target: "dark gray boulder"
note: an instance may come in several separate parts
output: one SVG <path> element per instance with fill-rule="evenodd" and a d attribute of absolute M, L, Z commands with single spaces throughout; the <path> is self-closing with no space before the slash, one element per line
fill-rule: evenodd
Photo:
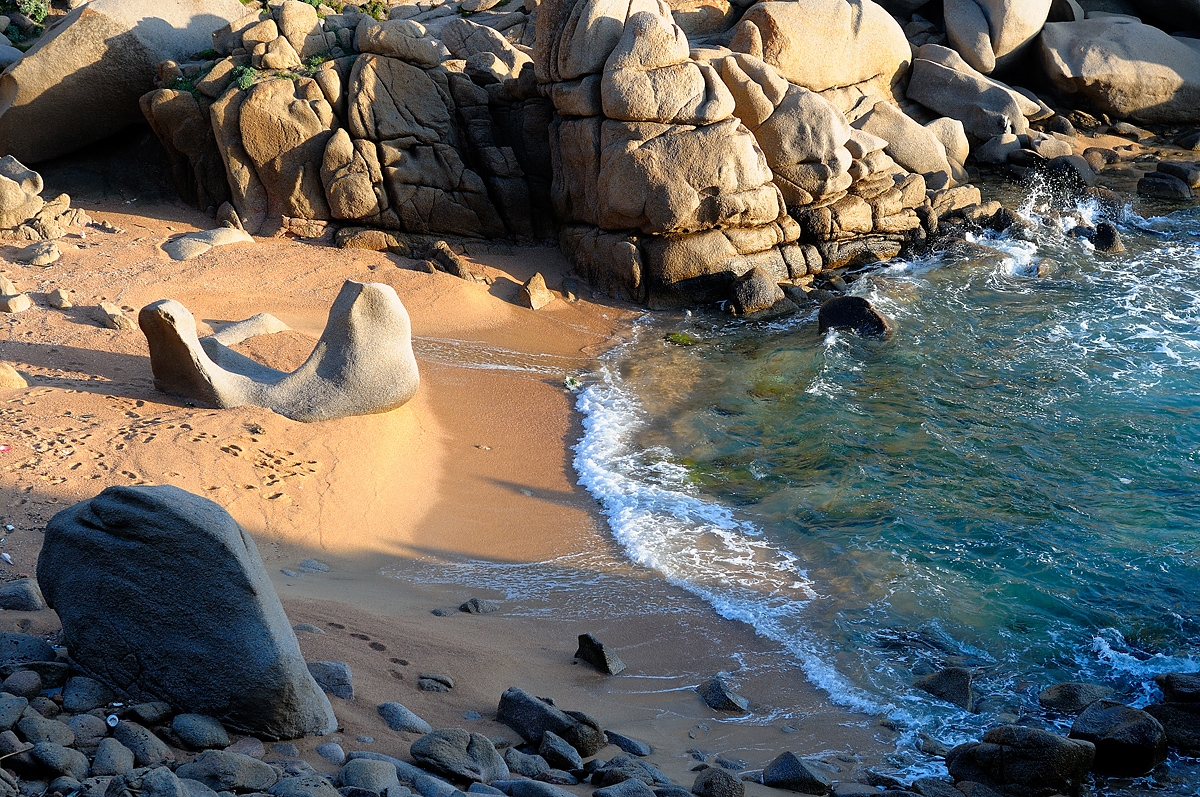
<path fill-rule="evenodd" d="M 1167 735 L 1161 723 L 1149 713 L 1112 700 L 1097 700 L 1081 713 L 1071 728 L 1069 738 L 1086 740 L 1096 745 L 1096 754 L 1092 769 L 1097 773 L 1125 777 L 1137 776 L 1148 772 L 1167 758 Z"/>
<path fill-rule="evenodd" d="M 68 679 L 63 691 L 63 710 L 72 713 L 84 713 L 109 704 L 117 698 L 111 689 L 103 683 L 87 677 L 78 676 Z"/>
<path fill-rule="evenodd" d="M 131 721 L 121 720 L 113 730 L 113 737 L 133 752 L 138 767 L 147 767 L 161 762 L 174 760 L 174 754 L 167 745 L 152 732 L 138 724 Z"/>
<path fill-rule="evenodd" d="M 352 672 L 348 664 L 344 662 L 325 661 L 307 662 L 307 668 L 319 687 L 325 692 L 333 695 L 344 700 L 353 700 L 354 696 Z"/>
<path fill-rule="evenodd" d="M 187 794 L 176 775 L 168 767 L 156 767 L 135 769 L 112 779 L 105 791 L 105 797 L 187 797 Z"/>
<path fill-rule="evenodd" d="M 180 766 L 176 771 L 177 777 L 197 780 L 215 791 L 262 792 L 273 786 L 279 780 L 278 775 L 272 767 L 263 762 L 245 755 L 223 751 L 210 750 L 203 753 L 192 762 Z"/>
<path fill-rule="evenodd" d="M 87 757 L 79 751 L 54 742 L 42 742 L 34 745 L 32 753 L 35 759 L 56 776 L 67 776 L 79 781 L 88 775 L 89 765 Z"/>
<path fill-rule="evenodd" d="M 329 702 L 308 673 L 294 634 L 250 536 L 217 504 L 172 486 L 113 487 L 54 516 L 47 525 L 37 577 L 47 600 L 61 618 L 65 641 L 73 659 L 93 676 L 138 701 L 162 700 L 186 712 L 216 717 L 227 727 L 269 738 L 291 738 L 334 731 L 338 725 Z"/>
<path fill-rule="evenodd" d="M 568 743 L 552 731 L 547 730 L 543 735 L 538 751 L 540 756 L 552 767 L 564 770 L 576 770 L 583 768 L 583 761 L 578 752 Z"/>
<path fill-rule="evenodd" d="M 460 605 L 459 610 L 461 612 L 471 614 L 483 614 L 495 612 L 499 609 L 499 606 L 493 602 L 474 597 Z"/>
<path fill-rule="evenodd" d="M 274 797 L 341 797 L 337 789 L 326 777 L 313 773 L 282 778 L 267 791 Z"/>
<path fill-rule="evenodd" d="M 41 676 L 33 670 L 20 670 L 5 678 L 0 685 L 0 692 L 5 692 L 9 694 L 28 699 L 35 697 L 41 692 L 43 685 Z"/>
<path fill-rule="evenodd" d="M 1163 703 L 1200 703 L 1200 673 L 1169 673 L 1155 676 L 1155 681 L 1163 693 Z"/>
<path fill-rule="evenodd" d="M 1159 172 L 1150 172 L 1143 176 L 1137 184 L 1137 191 L 1139 195 L 1169 200 L 1180 201 L 1190 200 L 1194 198 L 1193 190 L 1184 182 L 1175 176 Z"/>
<path fill-rule="evenodd" d="M 46 608 L 43 596 L 36 582 L 30 578 L 21 578 L 0 585 L 0 609 L 22 611 L 36 611 Z"/>
<path fill-rule="evenodd" d="M 375 794 L 381 794 L 389 788 L 400 786 L 396 768 L 386 762 L 363 759 L 354 759 L 343 765 L 338 774 L 338 782 L 344 787 L 360 788 Z"/>
<path fill-rule="evenodd" d="M 510 773 L 506 764 L 489 739 L 483 735 L 456 728 L 434 730 L 411 743 L 410 754 L 419 766 L 435 773 L 455 779 L 489 783 L 493 781 L 507 779 Z"/>
<path fill-rule="evenodd" d="M 136 765 L 134 753 L 113 737 L 105 737 L 98 745 L 92 766 L 92 774 L 98 776 L 120 776 L 132 771 Z"/>
<path fill-rule="evenodd" d="M 1004 725 L 988 731 L 980 743 L 966 743 L 953 748 L 946 756 L 947 769 L 956 782 L 969 781 L 1024 797 L 1040 797 L 1056 794 L 1078 797 L 1082 794 L 1096 754 L 1096 747 L 1088 741 L 1066 738 L 1045 730 L 1017 725 Z"/>
<path fill-rule="evenodd" d="M 655 772 L 642 762 L 634 760 L 627 755 L 622 754 L 614 757 L 596 768 L 592 773 L 591 779 L 594 784 L 604 787 L 613 785 L 631 779 L 639 780 L 649 785 L 653 785 L 658 779 Z"/>
<path fill-rule="evenodd" d="M 1194 702 L 1156 703 L 1146 707 L 1145 711 L 1159 721 L 1163 727 L 1167 736 L 1168 745 L 1184 752 L 1193 753 L 1200 750 L 1200 703 Z"/>
<path fill-rule="evenodd" d="M 822 795 L 829 793 L 832 788 L 831 779 L 818 769 L 801 759 L 789 750 L 783 753 L 769 763 L 763 771 L 763 783 L 768 786 L 807 794 Z"/>
<path fill-rule="evenodd" d="M 542 756 L 534 754 L 526 754 L 510 746 L 503 754 L 504 760 L 511 774 L 533 779 L 537 779 L 550 771 L 551 767 Z"/>
<path fill-rule="evenodd" d="M 95 714 L 81 714 L 69 719 L 68 726 L 75 735 L 75 748 L 89 755 L 94 755 L 101 740 L 107 737 L 110 730 L 105 720 Z"/>
<path fill-rule="evenodd" d="M 1038 697 L 1039 703 L 1045 708 L 1065 714 L 1076 715 L 1098 700 L 1110 697 L 1114 694 L 1114 689 L 1102 685 L 1079 682 L 1063 682 L 1043 690 Z"/>
<path fill-rule="evenodd" d="M 634 779 L 629 779 L 617 784 L 598 789 L 593 792 L 593 797 L 655 797 L 655 792 L 646 784 L 640 780 Z"/>
<path fill-rule="evenodd" d="M 872 337 L 888 337 L 892 332 L 893 326 L 890 320 L 873 307 L 866 298 L 855 296 L 840 296 L 828 300 L 822 304 L 818 314 L 819 333 L 824 334 L 830 330 L 842 330 L 851 331 L 863 336 Z"/>
<path fill-rule="evenodd" d="M 741 781 L 727 771 L 719 767 L 708 767 L 698 773 L 691 790 L 698 797 L 744 797 L 745 787 Z"/>
<path fill-rule="evenodd" d="M 959 667 L 948 667 L 924 677 L 915 682 L 914 686 L 936 697 L 940 698 L 969 712 L 974 711 L 974 702 L 972 694 L 972 674 L 967 668 Z"/>
<path fill-rule="evenodd" d="M 631 755 L 642 757 L 650 755 L 653 751 L 651 745 L 616 732 L 610 730 L 606 730 L 605 735 L 609 743 L 621 749 L 622 751 Z"/>
<path fill-rule="evenodd" d="M 769 310 L 778 303 L 786 300 L 785 294 L 770 273 L 765 269 L 756 266 L 737 278 L 733 285 L 731 297 L 734 311 L 739 315 L 749 315 Z"/>
<path fill-rule="evenodd" d="M 51 742 L 67 746 L 73 745 L 75 740 L 74 734 L 67 724 L 31 713 L 18 721 L 16 727 L 19 734 L 29 743 L 36 744 L 43 742 Z"/>
<path fill-rule="evenodd" d="M 171 725 L 172 729 L 182 742 L 190 748 L 198 750 L 229 747 L 230 742 L 227 732 L 220 722 L 214 718 L 198 714 L 180 714 L 173 718 Z"/>
<path fill-rule="evenodd" d="M 589 633 L 578 635 L 578 647 L 574 657 L 587 663 L 603 673 L 615 676 L 627 668 L 617 654 Z"/>
<path fill-rule="evenodd" d="M 6 731 L 12 729 L 21 718 L 29 703 L 25 697 L 11 696 L 0 697 L 0 731 Z"/>
<path fill-rule="evenodd" d="M 518 779 L 493 782 L 491 785 L 510 797 L 575 797 L 573 793 L 554 785 L 532 780 Z"/>
<path fill-rule="evenodd" d="M 387 702 L 377 706 L 377 712 L 391 730 L 399 732 L 428 733 L 432 731 L 432 726 L 413 712 L 397 702 Z"/>
<path fill-rule="evenodd" d="M 952 783 L 936 778 L 927 777 L 915 780 L 910 786 L 911 790 L 924 797 L 960 797 L 961 793 Z"/>
<path fill-rule="evenodd" d="M 697 691 L 702 699 L 710 708 L 723 711 L 749 711 L 749 700 L 733 691 L 719 675 L 705 680 L 697 687 Z"/>
<path fill-rule="evenodd" d="M 32 635 L 18 633 L 2 632 L 0 636 L 0 663 L 6 664 L 32 662 L 36 661 L 45 662 L 53 662 L 57 659 L 57 655 L 53 648 L 44 640 Z"/>
<path fill-rule="evenodd" d="M 540 744 L 543 734 L 549 729 L 565 740 L 583 757 L 591 757 L 609 744 L 602 729 L 594 718 L 580 712 L 566 712 L 517 687 L 510 687 L 502 695 L 498 706 L 497 717 L 498 721 L 510 727 L 531 744 Z"/>
<path fill-rule="evenodd" d="M 217 797 L 218 793 L 198 781 L 186 778 L 180 778 L 179 782 L 185 797 Z"/>

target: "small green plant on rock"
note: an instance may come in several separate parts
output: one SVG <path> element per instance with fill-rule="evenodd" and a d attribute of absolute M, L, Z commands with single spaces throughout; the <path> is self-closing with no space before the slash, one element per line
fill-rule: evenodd
<path fill-rule="evenodd" d="M 18 10 L 34 22 L 39 24 L 43 22 L 48 14 L 50 9 L 48 0 L 17 0 L 16 5 Z"/>
<path fill-rule="evenodd" d="M 380 21 L 387 19 L 388 11 L 387 5 L 381 0 L 372 0 L 360 6 L 361 11 Z"/>
<path fill-rule="evenodd" d="M 232 73 L 232 82 L 240 90 L 246 90 L 253 84 L 258 75 L 258 70 L 249 66 L 237 66 Z"/>

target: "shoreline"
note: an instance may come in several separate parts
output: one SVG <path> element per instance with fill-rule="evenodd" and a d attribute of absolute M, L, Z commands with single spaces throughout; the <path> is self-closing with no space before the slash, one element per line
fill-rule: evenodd
<path fill-rule="evenodd" d="M 6 576 L 33 572 L 43 526 L 53 513 L 112 484 L 171 483 L 219 502 L 252 534 L 292 623 L 313 623 L 328 633 L 299 635 L 305 658 L 347 661 L 356 679 L 353 704 L 333 698 L 344 747 L 404 756 L 414 736 L 390 732 L 375 713 L 375 704 L 396 699 L 441 728 L 467 725 L 515 741 L 515 734 L 492 720 L 500 693 L 512 684 L 554 697 L 561 705 L 594 714 L 605 726 L 652 744 L 652 760 L 684 787 L 691 787 L 692 749 L 760 768 L 785 748 L 807 757 L 860 755 L 862 765 L 883 765 L 897 738 L 873 718 L 833 707 L 776 645 L 659 576 L 624 559 L 590 496 L 578 484 L 570 460 L 582 426 L 562 379 L 587 367 L 640 312 L 617 303 L 562 302 L 536 313 L 512 303 L 521 283 L 539 269 L 554 288 L 569 267 L 557 250 L 531 250 L 479 258 L 497 280 L 487 289 L 444 274 L 427 275 L 384 253 L 324 248 L 280 238 L 221 248 L 195 261 L 172 262 L 157 246 L 171 235 L 205 227 L 207 216 L 175 204 L 156 204 L 128 214 L 121 203 L 84 201 L 88 213 L 131 232 L 60 239 L 65 258 L 48 269 L 5 265 L 5 273 L 35 300 L 35 308 L 10 319 L 0 357 L 32 377 L 29 389 L 4 392 L 12 446 L 1 461 L 13 480 L 3 489 L 4 523 L 15 525 L 2 546 L 15 559 Z M 393 283 L 410 312 L 423 385 L 412 403 L 392 412 L 304 426 L 257 407 L 202 411 L 153 390 L 141 331 L 109 331 L 89 321 L 85 312 L 102 298 L 131 309 L 170 295 L 212 327 L 268 310 L 293 330 L 248 341 L 241 348 L 270 365 L 291 369 L 306 357 L 342 277 Z M 709 710 L 692 687 L 720 671 L 734 671 L 732 682 L 756 710 L 746 719 Z M 609 678 L 571 660 L 577 634 L 594 633 L 630 665 L 625 674 Z M 473 583 L 488 583 L 488 571 L 509 570 L 526 595 L 455 582 L 464 561 L 482 572 Z M 472 595 L 501 601 L 502 611 L 486 616 L 436 617 L 431 608 L 452 609 Z M 442 672 L 456 681 L 448 695 L 417 690 L 416 672 Z M 72 290 L 73 310 L 48 309 L 45 295 L 56 286 Z M 331 773 L 337 766 L 309 753 L 328 738 L 297 741 L 309 763 Z M 282 574 L 311 557 L 332 569 L 295 578 Z M 53 633 L 56 622 L 47 610 L 30 616 L 31 632 Z M 543 586 L 527 574 L 550 570 L 552 577 Z M 486 719 L 465 722 L 469 710 Z"/>

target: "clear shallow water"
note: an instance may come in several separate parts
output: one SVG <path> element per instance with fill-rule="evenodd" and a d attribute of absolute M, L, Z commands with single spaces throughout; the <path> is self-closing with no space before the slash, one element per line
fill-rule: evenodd
<path fill-rule="evenodd" d="M 981 729 L 1016 716 L 1041 715 L 1035 695 L 1059 679 L 1107 682 L 1136 705 L 1153 699 L 1153 673 L 1200 669 L 1200 210 L 1147 219 L 1130 214 L 1121 228 L 1128 252 L 1102 256 L 1063 232 L 1071 223 L 1044 224 L 1037 245 L 996 235 L 979 241 L 1002 250 L 1005 257 L 942 257 L 901 263 L 863 278 L 852 286 L 896 319 L 897 332 L 888 342 L 816 332 L 815 311 L 777 323 L 749 323 L 710 317 L 647 321 L 634 342 L 617 351 L 577 397 L 586 430 L 574 460 L 583 484 L 599 499 L 616 538 L 631 558 L 706 598 L 721 614 L 747 622 L 792 652 L 807 677 L 844 705 L 888 714 L 911 732 L 906 745 L 925 732 L 948 744 L 977 738 Z M 910 687 L 915 678 L 951 662 L 975 667 L 983 711 L 971 716 Z M 692 347 L 667 343 L 664 333 L 684 330 L 701 341 Z M 1050 277 L 1036 277 L 1038 261 L 1053 261 Z"/>

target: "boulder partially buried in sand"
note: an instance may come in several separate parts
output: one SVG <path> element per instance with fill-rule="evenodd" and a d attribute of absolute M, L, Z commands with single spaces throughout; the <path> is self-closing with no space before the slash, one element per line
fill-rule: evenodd
<path fill-rule="evenodd" d="M 156 388 L 211 407 L 228 408 L 250 404 L 265 407 L 294 420 L 308 422 L 390 411 L 408 402 L 416 393 L 420 379 L 412 349 L 409 316 L 392 287 L 383 284 L 346 281 L 332 306 L 326 328 L 308 360 L 293 373 L 284 373 L 258 363 L 228 348 L 250 337 L 285 330 L 287 326 L 265 314 L 231 326 L 217 334 L 199 340 L 193 315 L 178 301 L 164 299 L 142 308 L 137 321 L 147 338 Z"/>
<path fill-rule="evenodd" d="M 218 504 L 172 486 L 113 487 L 54 516 L 47 525 L 36 576 L 48 603 L 59 615 L 72 660 L 91 675 L 136 701 L 164 701 L 176 708 L 217 718 L 227 727 L 269 738 L 288 738 L 333 732 L 338 725 L 329 702 L 309 674 L 294 634 L 250 536 Z"/>

